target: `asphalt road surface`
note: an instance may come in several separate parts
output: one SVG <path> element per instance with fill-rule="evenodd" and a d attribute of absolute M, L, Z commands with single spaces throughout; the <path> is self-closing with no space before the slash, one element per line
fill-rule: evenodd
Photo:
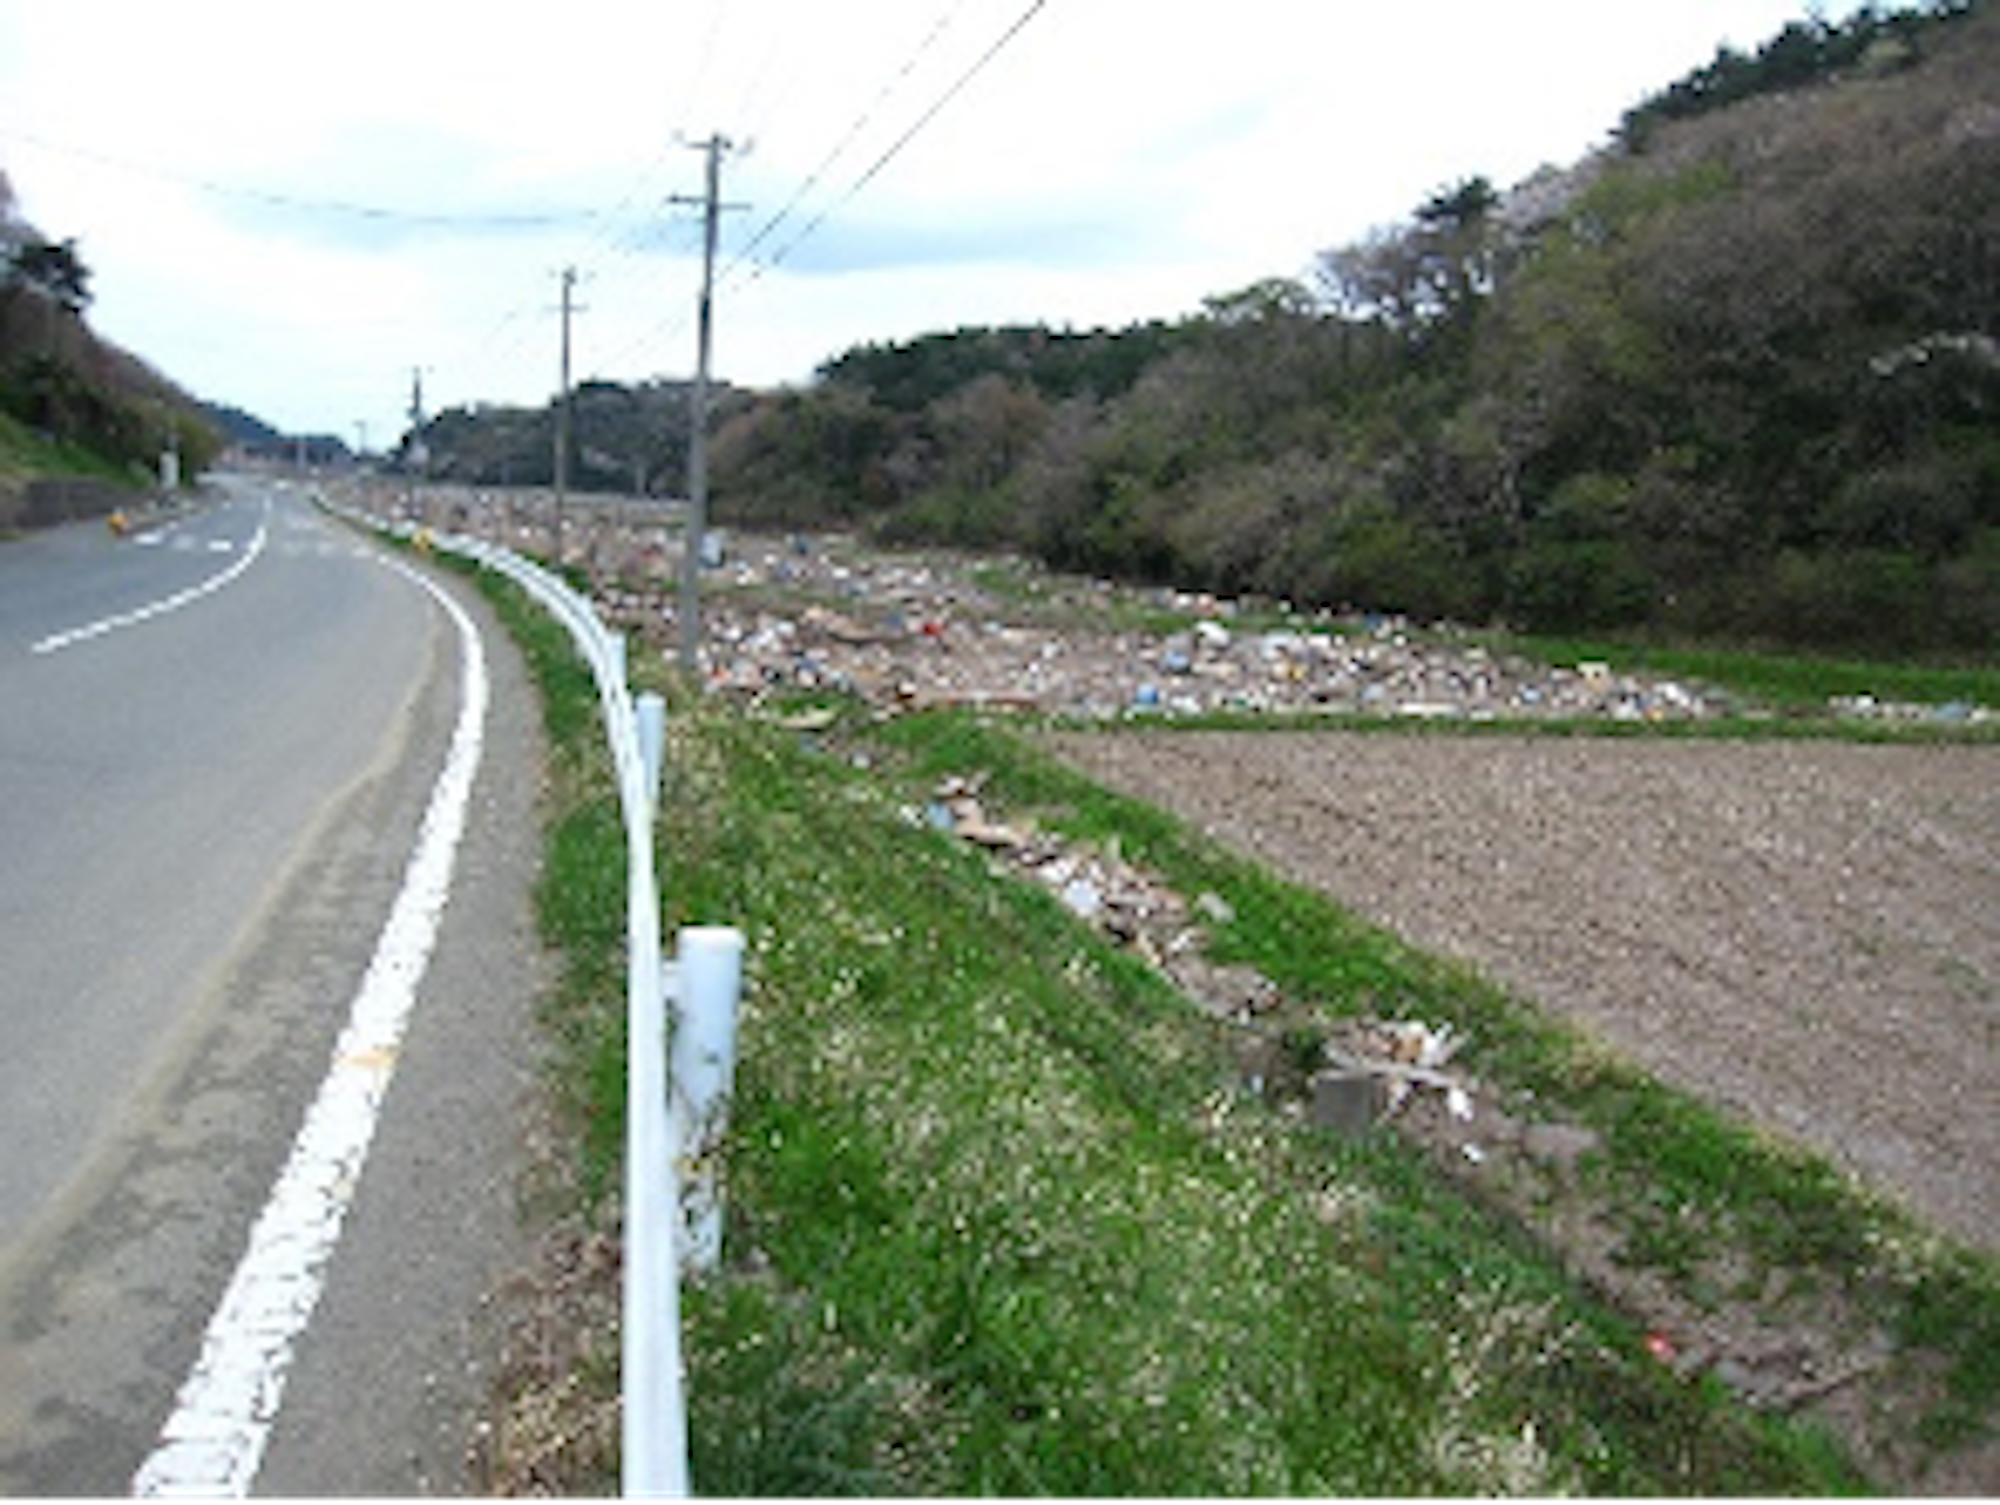
<path fill-rule="evenodd" d="M 75 527 L 0 545 L 0 1273 L 0 1493 L 121 1495 L 149 1462 L 328 1067 L 410 869 L 420 832 L 469 719 L 483 730 L 436 940 L 401 1041 L 374 1063 L 388 1084 L 361 1177 L 339 1189 L 344 1215 L 299 1336 L 261 1387 L 256 1493 L 417 1494 L 461 1488 L 465 1422 L 480 1386 L 481 1300 L 514 1258 L 514 1149 L 529 1072 L 534 953 L 526 897 L 535 855 L 536 725 L 512 650 L 462 585 L 443 587 L 472 614 L 464 629 L 430 587 L 289 490 L 243 479 L 172 521 L 116 542 L 103 527 Z M 483 656 L 492 690 L 482 716 L 468 715 L 468 660 Z"/>

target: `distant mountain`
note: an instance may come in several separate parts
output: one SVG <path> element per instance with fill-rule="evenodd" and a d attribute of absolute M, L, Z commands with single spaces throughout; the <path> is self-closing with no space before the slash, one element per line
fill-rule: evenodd
<path fill-rule="evenodd" d="M 202 405 L 212 421 L 229 445 L 255 450 L 279 450 L 289 441 L 285 435 L 267 422 L 244 410 L 225 404 L 209 401 Z"/>
<path fill-rule="evenodd" d="M 303 435 L 285 433 L 258 416 L 228 404 L 211 401 L 203 404 L 204 411 L 229 448 L 241 454 L 288 464 L 303 463 L 314 466 L 345 465 L 355 458 L 348 445 L 339 436 L 323 434 Z"/>

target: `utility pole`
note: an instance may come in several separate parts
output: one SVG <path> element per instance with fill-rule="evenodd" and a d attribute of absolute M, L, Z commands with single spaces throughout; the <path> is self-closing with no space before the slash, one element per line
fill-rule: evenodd
<path fill-rule="evenodd" d="M 563 557 L 563 517 L 568 479 L 571 421 L 571 318 L 573 310 L 572 294 L 577 275 L 572 265 L 559 273 L 561 286 L 560 386 L 555 421 L 553 468 L 554 489 L 553 553 L 556 566 L 560 570 Z"/>
<path fill-rule="evenodd" d="M 409 411 L 410 432 L 405 451 L 405 461 L 407 480 L 406 503 L 407 515 L 414 520 L 418 514 L 418 482 L 428 461 L 428 450 L 422 434 L 425 421 L 421 366 L 413 366 L 411 374 L 411 393 Z"/>
<path fill-rule="evenodd" d="M 412 381 L 409 417 L 411 436 L 409 447 L 409 462 L 413 469 L 421 470 L 428 460 L 427 448 L 422 437 L 425 415 L 421 378 L 422 367 L 412 367 Z"/>
<path fill-rule="evenodd" d="M 704 198 L 704 257 L 698 321 L 698 359 L 691 404 L 688 479 L 689 498 L 679 602 L 681 667 L 690 677 L 697 675 L 700 638 L 699 581 L 707 522 L 708 484 L 706 447 L 712 331 L 713 274 L 718 234 L 721 155 L 732 143 L 718 134 L 693 146 L 706 153 L 706 177 Z"/>

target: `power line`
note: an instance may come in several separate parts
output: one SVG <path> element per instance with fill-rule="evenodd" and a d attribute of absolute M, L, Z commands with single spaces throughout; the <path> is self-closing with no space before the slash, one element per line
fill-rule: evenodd
<path fill-rule="evenodd" d="M 760 227 L 737 252 L 722 275 L 726 282 L 739 265 L 752 260 L 754 253 L 791 215 L 873 121 L 877 112 L 911 75 L 947 31 L 963 6 L 964 0 L 943 12 L 910 55 L 863 109 L 780 209 Z"/>
<path fill-rule="evenodd" d="M 784 262 L 835 214 L 868 188 L 1011 44 L 1047 6 L 1049 0 L 1033 0 L 834 197 L 802 224 L 795 223 L 818 192 L 835 180 L 835 171 L 878 126 L 891 124 L 891 103 L 906 94 L 966 10 L 970 0 L 941 0 L 925 31 L 776 212 L 764 220 L 722 271 L 718 289 L 746 270 L 751 281 Z M 655 222 L 641 209 L 665 156 L 650 160 L 627 183 L 627 191 L 608 209 L 569 207 L 461 211 L 406 208 L 391 204 L 276 191 L 65 143 L 0 122 L 0 136 L 143 178 L 185 185 L 200 192 L 298 213 L 341 217 L 388 226 L 497 233 L 581 229 L 616 260 L 639 260 L 649 238 L 638 225 Z M 518 306 L 489 323 L 478 343 L 482 348 L 519 347 L 527 338 L 531 308 Z M 717 3 L 698 45 L 703 74 L 719 52 L 732 11 Z M 658 329 L 621 342 L 620 356 L 662 337 Z M 759 263 L 757 255 L 789 227 L 794 231 Z M 685 311 L 662 323 L 678 330 L 690 321 Z"/>
<path fill-rule="evenodd" d="M 609 217 L 601 211 L 580 208 L 520 211 L 439 211 L 417 210 L 331 198 L 296 195 L 228 182 L 52 140 L 32 132 L 0 124 L 0 135 L 58 154 L 155 181 L 179 184 L 213 196 L 242 200 L 292 212 L 318 214 L 415 227 L 507 231 L 568 227 L 601 222 Z"/>
<path fill-rule="evenodd" d="M 894 92 L 932 49 L 965 3 L 959 0 L 951 12 L 934 25 L 912 55 L 862 112 L 836 146 L 778 212 L 760 227 L 745 250 L 736 254 L 718 280 L 724 284 L 746 267 L 748 280 L 755 281 L 782 262 L 832 216 L 864 190 L 1005 50 L 1048 4 L 1048 0 L 1034 0 L 992 41 L 836 199 L 824 207 L 764 263 L 750 261 L 750 249 L 770 237 L 824 175 L 833 162 L 872 119 L 884 100 Z M 637 350 L 683 333 L 687 322 L 686 312 L 677 312 L 619 345 L 611 357 L 614 363 Z"/>
<path fill-rule="evenodd" d="M 1017 18 L 871 164 L 838 198 L 824 207 L 762 265 L 753 268 L 753 279 L 781 263 L 832 216 L 865 189 L 983 72 L 1046 7 L 1050 0 L 1033 0 Z"/>

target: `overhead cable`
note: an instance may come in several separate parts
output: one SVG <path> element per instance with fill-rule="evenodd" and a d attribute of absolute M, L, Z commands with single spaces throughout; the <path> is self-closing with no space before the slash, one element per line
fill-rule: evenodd
<path fill-rule="evenodd" d="M 382 223 L 437 228 L 505 231 L 563 227 L 594 223 L 607 218 L 601 211 L 579 208 L 532 211 L 429 211 L 291 194 L 216 180 L 153 163 L 145 163 L 92 149 L 54 141 L 29 131 L 0 124 L 0 136 L 24 142 L 42 149 L 156 181 L 177 183 L 207 194 L 257 203 L 294 212 L 331 215 Z"/>
<path fill-rule="evenodd" d="M 755 269 L 753 277 L 780 264 L 836 211 L 854 199 L 952 103 L 1044 9 L 1050 0 L 1033 0 L 1008 28 L 873 161 L 837 199 L 822 209 L 795 235 L 781 246 L 764 265 Z"/>

